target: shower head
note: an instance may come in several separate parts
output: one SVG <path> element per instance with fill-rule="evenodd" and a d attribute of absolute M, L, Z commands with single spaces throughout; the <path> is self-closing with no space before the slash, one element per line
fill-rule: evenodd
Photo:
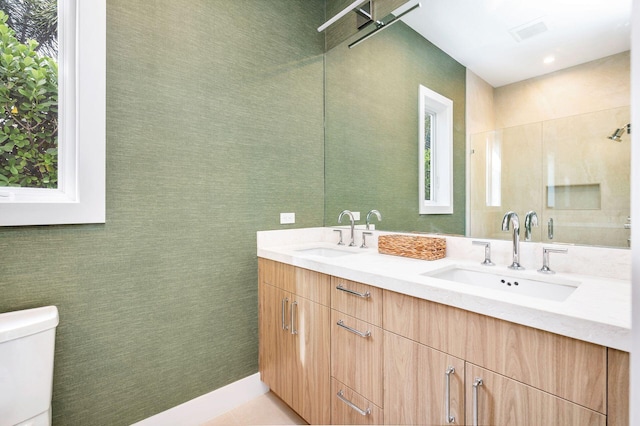
<path fill-rule="evenodd" d="M 621 139 L 622 136 L 625 132 L 626 131 L 629 135 L 631 131 L 630 124 L 628 124 L 624 126 L 615 130 L 608 138 L 612 140 L 617 142 L 621 142 L 622 138 Z"/>
<path fill-rule="evenodd" d="M 625 129 L 623 128 L 617 128 L 608 138 L 614 141 L 620 142 L 621 141 L 621 137 L 624 132 Z"/>

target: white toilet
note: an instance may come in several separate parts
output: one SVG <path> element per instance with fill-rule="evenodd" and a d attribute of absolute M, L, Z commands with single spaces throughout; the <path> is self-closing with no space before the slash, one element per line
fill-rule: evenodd
<path fill-rule="evenodd" d="M 37 308 L 0 314 L 0 426 L 39 426 L 51 424 L 51 406 L 55 336 L 55 330 L 59 320 L 58 311 L 55 306 Z"/>

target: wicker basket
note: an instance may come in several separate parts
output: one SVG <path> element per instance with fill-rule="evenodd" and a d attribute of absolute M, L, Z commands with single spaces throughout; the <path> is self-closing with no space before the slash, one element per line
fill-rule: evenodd
<path fill-rule="evenodd" d="M 378 237 L 378 249 L 379 253 L 413 258 L 425 260 L 435 260 L 444 258 L 446 255 L 446 240 L 443 238 L 438 238 L 417 236 L 397 235 L 384 235 Z"/>

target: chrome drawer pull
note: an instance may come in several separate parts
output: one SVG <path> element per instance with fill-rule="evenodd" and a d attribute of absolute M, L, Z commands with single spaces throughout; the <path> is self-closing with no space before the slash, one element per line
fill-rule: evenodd
<path fill-rule="evenodd" d="M 455 417 L 451 415 L 450 400 L 450 380 L 451 380 L 450 376 L 455 373 L 455 367 L 449 366 L 445 372 L 446 378 L 446 385 L 445 408 L 445 418 L 447 423 L 455 423 Z"/>
<path fill-rule="evenodd" d="M 361 337 L 366 338 L 370 337 L 371 336 L 371 332 L 370 331 L 362 332 L 348 326 L 344 324 L 343 320 L 338 320 L 337 325 Z"/>
<path fill-rule="evenodd" d="M 480 378 L 475 378 L 473 385 L 473 426 L 478 426 L 478 387 L 483 385 L 483 380 Z"/>
<path fill-rule="evenodd" d="M 366 416 L 371 414 L 371 410 L 372 409 L 368 408 L 365 410 L 363 410 L 355 405 L 355 404 L 345 398 L 342 390 L 341 390 L 337 393 L 337 397 L 343 402 L 363 416 Z"/>
<path fill-rule="evenodd" d="M 285 299 L 282 299 L 281 307 L 282 325 L 282 330 L 287 330 L 288 328 L 288 327 L 285 323 L 285 304 L 289 303 L 288 302 L 288 298 L 283 298 Z"/>
<path fill-rule="evenodd" d="M 364 293 L 357 292 L 353 290 L 348 289 L 342 286 L 342 284 L 339 284 L 336 288 L 336 289 L 347 293 L 353 295 L 363 298 L 370 298 L 371 295 L 369 291 L 368 291 Z"/>

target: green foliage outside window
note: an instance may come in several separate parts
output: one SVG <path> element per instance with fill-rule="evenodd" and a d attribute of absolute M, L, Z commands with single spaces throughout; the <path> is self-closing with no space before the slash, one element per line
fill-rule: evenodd
<path fill-rule="evenodd" d="M 432 187 L 431 182 L 431 145 L 433 133 L 432 132 L 432 122 L 434 119 L 434 115 L 429 113 L 425 114 L 424 123 L 425 134 L 424 135 L 424 159 L 425 173 L 424 177 L 425 181 L 425 190 L 424 199 L 430 202 L 431 198 L 431 191 Z"/>
<path fill-rule="evenodd" d="M 15 31 L 7 25 L 8 16 L 0 9 L 0 186 L 43 188 L 57 188 L 58 178 L 58 67 L 55 59 L 37 53 L 38 41 L 28 40 L 21 44 L 16 37 Z"/>

